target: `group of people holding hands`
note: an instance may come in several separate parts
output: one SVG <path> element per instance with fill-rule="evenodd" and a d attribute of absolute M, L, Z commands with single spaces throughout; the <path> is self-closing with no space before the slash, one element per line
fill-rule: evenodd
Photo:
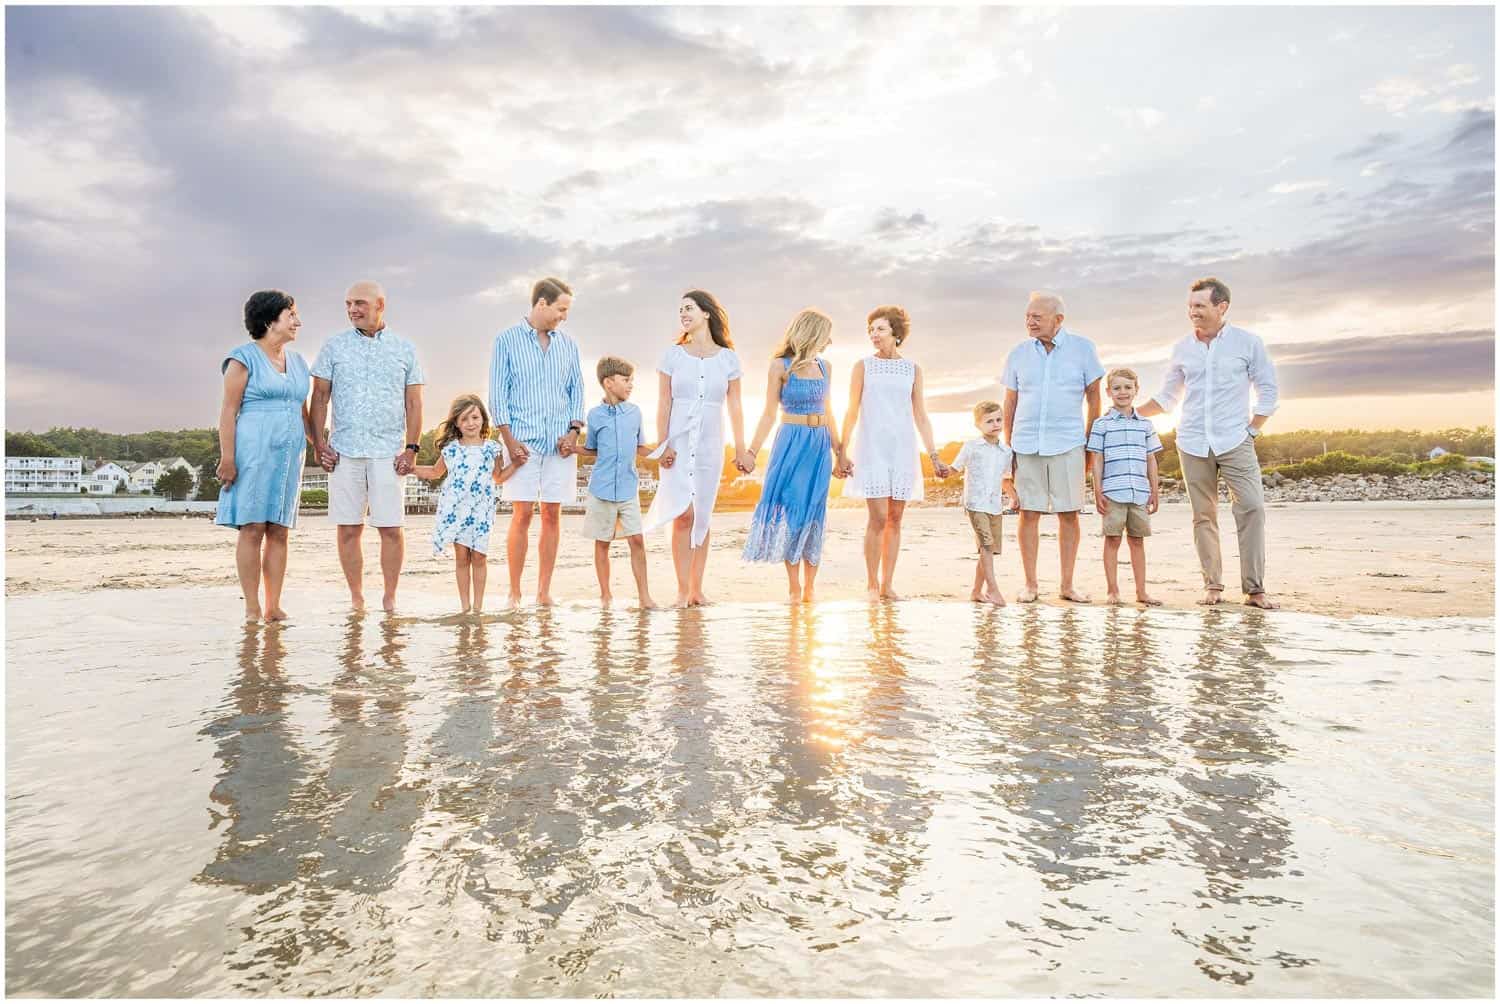
<path fill-rule="evenodd" d="M 1088 466 L 1102 526 L 1109 601 L 1120 602 L 1116 563 L 1122 538 L 1128 540 L 1138 603 L 1157 604 L 1146 591 L 1144 541 L 1159 500 L 1157 455 L 1163 447 L 1148 418 L 1183 404 L 1176 435 L 1208 605 L 1223 601 L 1216 505 L 1221 474 L 1229 486 L 1240 544 L 1241 584 L 1246 604 L 1275 608 L 1264 588 L 1264 501 L 1253 441 L 1277 404 L 1276 374 L 1259 337 L 1225 322 L 1230 290 L 1215 277 L 1193 283 L 1187 305 L 1193 331 L 1174 346 L 1162 390 L 1137 409 L 1138 377 L 1128 367 L 1104 371 L 1093 342 L 1063 326 L 1064 301 L 1052 292 L 1032 293 L 1026 311 L 1027 338 L 1009 353 L 1002 376 L 1003 401 L 983 400 L 972 407 L 978 436 L 964 443 L 950 467 L 939 458 L 925 404 L 922 369 L 902 354 L 912 322 L 900 306 L 879 306 L 866 317 L 872 352 L 852 366 L 848 408 L 840 425 L 832 409 L 831 318 L 816 309 L 803 310 L 789 323 L 766 368 L 765 408 L 747 444 L 741 394 L 742 370 L 724 307 L 708 292 L 690 289 L 679 302 L 677 337 L 658 362 L 657 442 L 648 442 L 643 414 L 632 402 L 634 365 L 610 354 L 596 364 L 601 401 L 587 410 L 578 343 L 563 330 L 574 293 L 560 278 L 535 282 L 526 315 L 494 338 L 487 399 L 468 392 L 454 400 L 438 430 L 436 461 L 417 465 L 424 377 L 413 344 L 385 326 L 385 292 L 370 280 L 353 284 L 344 303 L 352 326 L 329 339 L 310 367 L 289 347 L 301 326 L 293 297 L 277 289 L 257 292 L 245 303 L 246 342 L 224 358 L 217 523 L 238 529 L 236 561 L 248 617 L 280 621 L 288 532 L 295 524 L 306 443 L 329 474 L 329 509 L 353 606 L 364 608 L 361 533 L 366 520 L 379 532 L 384 609 L 392 611 L 404 553 L 404 475 L 443 480 L 431 542 L 437 555 L 451 547 L 462 610 L 482 611 L 496 492 L 513 507 L 507 533 L 508 607 L 519 603 L 533 517 L 539 517 L 537 604 L 550 604 L 562 505 L 576 502 L 578 457 L 593 458 L 581 532 L 592 541 L 602 603 L 611 604 L 610 543 L 625 538 L 640 607 L 656 606 L 649 589 L 644 535 L 669 527 L 678 606 L 702 605 L 713 511 L 722 474 L 726 411 L 737 470 L 751 474 L 772 427 L 778 426 L 743 552 L 745 561 L 783 563 L 791 602 L 812 602 L 821 558 L 831 478 L 844 480 L 843 496 L 867 503 L 864 553 L 870 599 L 899 599 L 893 585 L 905 507 L 925 495 L 918 437 L 938 478 L 963 470 L 963 500 L 978 552 L 971 599 L 1004 606 L 992 559 L 1001 551 L 1003 502 L 1018 510 L 1024 603 L 1036 600 L 1040 516 L 1058 516 L 1061 599 L 1091 602 L 1073 583 Z M 640 510 L 637 460 L 657 459 L 660 485 L 647 512 Z M 323 433 L 330 403 L 333 433 Z M 1102 412 L 1101 384 L 1112 407 Z"/>

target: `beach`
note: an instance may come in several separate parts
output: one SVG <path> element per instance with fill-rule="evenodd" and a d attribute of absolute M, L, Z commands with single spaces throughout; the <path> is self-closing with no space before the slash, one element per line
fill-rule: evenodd
<path fill-rule="evenodd" d="M 588 549 L 567 517 L 553 607 L 498 611 L 505 566 L 491 569 L 490 612 L 455 615 L 450 563 L 430 557 L 427 517 L 412 517 L 398 614 L 350 614 L 326 517 L 304 518 L 294 534 L 285 625 L 241 624 L 230 533 L 201 518 L 8 521 L 6 618 L 6 992 L 20 996 L 775 996 L 1490 997 L 1494 991 L 1494 653 L 1491 502 L 1315 504 L 1271 508 L 1271 584 L 1288 609 L 1198 608 L 1186 505 L 1164 505 L 1151 542 L 1151 582 L 1167 609 L 1040 603 L 998 609 L 967 603 L 971 534 L 960 510 L 918 507 L 910 513 L 896 604 L 863 599 L 859 509 L 833 509 L 819 603 L 787 608 L 781 569 L 738 562 L 748 513 L 717 514 L 708 608 L 634 611 L 621 544 L 614 611 L 598 610 Z M 1091 517 L 1079 583 L 1103 598 Z M 651 541 L 652 577 L 662 598 L 672 589 L 662 540 Z M 1053 583 L 1054 524 L 1044 520 L 1043 587 Z M 367 535 L 367 596 L 379 597 L 373 532 Z M 1013 593 L 1020 570 L 1008 540 L 1001 581 Z"/>
<path fill-rule="evenodd" d="M 1267 588 L 1285 608 L 1342 617 L 1371 614 L 1411 617 L 1491 617 L 1494 607 L 1494 502 L 1454 501 L 1272 504 L 1268 512 Z M 240 608 L 233 564 L 233 533 L 202 518 L 8 521 L 6 581 L 8 595 L 190 587 L 221 598 L 225 618 Z M 896 583 L 899 594 L 927 600 L 966 601 L 973 574 L 973 534 L 961 509 L 918 505 L 908 510 Z M 1168 503 L 1157 512 L 1147 547 L 1148 588 L 1170 608 L 1190 609 L 1203 592 L 1187 503 Z M 740 560 L 750 512 L 716 512 L 706 584 L 709 599 L 770 603 L 785 598 L 785 575 L 780 565 L 748 565 Z M 285 606 L 294 615 L 311 604 L 336 607 L 346 593 L 335 550 L 334 529 L 326 517 L 303 516 L 292 534 Z M 399 596 L 403 611 L 439 614 L 455 605 L 451 560 L 431 556 L 431 516 L 413 515 L 407 521 L 407 556 Z M 825 601 L 864 596 L 863 508 L 831 507 L 817 594 Z M 591 543 L 580 536 L 581 516 L 564 515 L 553 599 L 573 605 L 598 602 Z M 1076 582 L 1099 604 L 1105 598 L 1098 516 L 1084 516 Z M 648 539 L 649 573 L 656 600 L 669 603 L 675 594 L 668 541 L 662 533 Z M 1039 570 L 1043 602 L 1058 604 L 1056 520 L 1043 517 Z M 1023 582 L 1012 517 L 1006 517 L 1004 551 L 995 561 L 1002 591 L 1011 599 Z M 505 598 L 504 528 L 508 516 L 501 515 L 491 540 L 488 607 L 497 609 Z M 1238 605 L 1238 564 L 1232 517 L 1225 504 L 1219 515 L 1227 600 Z M 618 541 L 613 548 L 613 587 L 617 604 L 634 605 L 626 546 Z M 365 531 L 366 601 L 379 605 L 377 534 Z M 536 524 L 523 583 L 528 599 L 535 593 Z M 1128 549 L 1122 546 L 1120 575 L 1127 598 L 1131 595 Z"/>

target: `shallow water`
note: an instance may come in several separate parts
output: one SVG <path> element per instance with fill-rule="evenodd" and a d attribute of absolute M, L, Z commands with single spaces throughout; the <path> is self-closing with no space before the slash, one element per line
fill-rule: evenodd
<path fill-rule="evenodd" d="M 986 611 L 955 603 L 832 603 L 796 613 L 769 604 L 606 616 L 584 606 L 463 618 L 324 615 L 281 628 L 221 625 L 223 600 L 180 590 L 79 599 L 66 621 L 55 597 L 8 601 L 6 991 L 50 995 L 1246 995 L 1490 996 L 1494 991 L 1493 621 L 1334 620 L 1294 614 L 1026 608 Z"/>

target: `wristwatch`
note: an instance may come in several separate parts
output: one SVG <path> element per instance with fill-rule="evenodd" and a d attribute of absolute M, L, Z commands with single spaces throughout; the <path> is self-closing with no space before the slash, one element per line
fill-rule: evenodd
<path fill-rule="evenodd" d="M 419 443 L 406 443 L 405 446 L 406 450 L 409 450 L 415 453 L 419 452 L 420 448 Z"/>

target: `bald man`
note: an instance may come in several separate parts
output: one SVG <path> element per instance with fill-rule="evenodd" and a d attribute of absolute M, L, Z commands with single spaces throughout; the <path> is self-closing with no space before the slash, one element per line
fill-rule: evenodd
<path fill-rule="evenodd" d="M 329 516 L 336 525 L 339 557 L 356 611 L 364 609 L 361 537 L 366 514 L 380 536 L 384 610 L 393 613 L 398 580 L 404 558 L 404 477 L 412 472 L 420 438 L 424 378 L 412 343 L 385 328 L 386 294 L 377 282 L 362 279 L 346 291 L 346 313 L 353 327 L 332 336 L 323 346 L 312 367 L 313 387 L 310 414 L 320 463 L 329 473 Z M 323 440 L 324 419 L 331 398 L 333 409 L 333 433 Z"/>

